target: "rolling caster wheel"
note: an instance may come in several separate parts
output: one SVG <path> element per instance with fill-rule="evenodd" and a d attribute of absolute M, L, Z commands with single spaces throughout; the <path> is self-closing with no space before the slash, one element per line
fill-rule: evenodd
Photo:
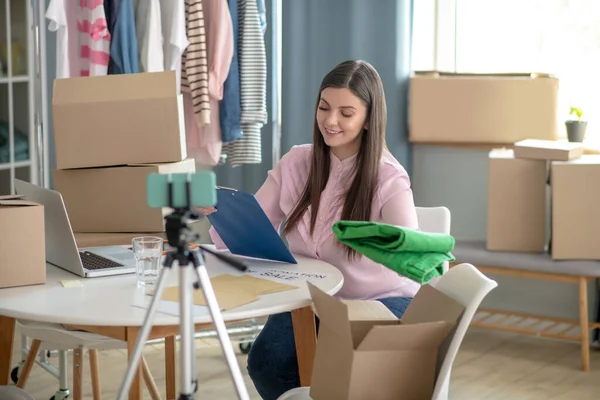
<path fill-rule="evenodd" d="M 249 353 L 252 346 L 252 342 L 248 342 L 246 343 L 239 343 L 239 348 L 242 353 L 243 354 L 247 354 Z"/>
<path fill-rule="evenodd" d="M 19 366 L 13 368 L 10 375 L 12 382 L 16 384 L 18 382 L 19 374 Z"/>
<path fill-rule="evenodd" d="M 49 399 L 52 400 L 63 400 L 68 399 L 70 394 L 69 390 L 65 390 L 63 391 L 59 390 Z"/>

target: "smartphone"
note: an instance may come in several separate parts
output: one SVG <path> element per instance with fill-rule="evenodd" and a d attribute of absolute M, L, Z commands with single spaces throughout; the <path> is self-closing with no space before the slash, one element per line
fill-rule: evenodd
<path fill-rule="evenodd" d="M 156 208 L 171 207 L 176 208 L 199 207 L 211 207 L 215 206 L 217 202 L 216 185 L 216 177 L 213 171 L 200 171 L 193 173 L 174 173 L 170 174 L 152 173 L 147 176 L 147 203 L 152 208 Z M 169 193 L 170 187 L 169 182 L 172 182 L 172 195 L 173 205 L 169 204 Z M 188 181 L 190 190 L 190 204 L 188 204 L 187 193 L 187 189 Z"/>

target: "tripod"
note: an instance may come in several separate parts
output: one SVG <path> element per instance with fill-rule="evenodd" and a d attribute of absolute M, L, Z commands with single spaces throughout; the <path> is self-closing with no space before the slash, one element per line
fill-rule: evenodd
<path fill-rule="evenodd" d="M 248 400 L 249 396 L 212 286 L 204 261 L 203 251 L 210 253 L 231 266 L 242 271 L 246 270 L 246 264 L 201 246 L 197 252 L 190 251 L 188 242 L 199 239 L 199 235 L 190 235 L 187 221 L 200 219 L 199 214 L 190 208 L 176 208 L 173 213 L 166 216 L 166 229 L 168 244 L 177 250 L 168 253 L 158 278 L 155 291 L 136 342 L 123 383 L 119 391 L 118 400 L 126 399 L 141 357 L 143 348 L 150 332 L 156 311 L 175 261 L 179 268 L 180 354 L 180 389 L 179 400 L 193 399 L 197 388 L 197 379 L 195 375 L 195 351 L 194 338 L 195 330 L 192 314 L 193 295 L 191 290 L 202 288 L 214 324 L 238 395 L 239 400 Z M 169 204 L 173 204 L 172 199 L 172 185 L 170 181 Z M 187 185 L 188 206 L 190 197 L 190 184 L 188 180 Z"/>

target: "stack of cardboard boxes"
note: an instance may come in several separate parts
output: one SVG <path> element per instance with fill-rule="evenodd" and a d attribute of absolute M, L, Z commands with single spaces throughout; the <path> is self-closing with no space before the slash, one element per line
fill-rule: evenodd
<path fill-rule="evenodd" d="M 477 147 L 481 146 L 514 147 L 514 150 L 496 149 L 489 153 L 489 184 L 487 246 L 488 250 L 530 252 L 551 251 L 553 259 L 600 259 L 600 247 L 597 239 L 600 235 L 600 156 L 583 155 L 583 144 L 557 141 L 566 132 L 559 111 L 559 80 L 547 73 L 503 73 L 497 74 L 451 73 L 436 71 L 416 71 L 410 80 L 409 95 L 409 140 L 414 143 L 435 145 L 458 144 Z"/>
<path fill-rule="evenodd" d="M 53 173 L 54 188 L 62 194 L 74 233 L 135 233 L 164 233 L 164 216 L 167 209 L 152 209 L 147 205 L 146 192 L 146 178 L 149 173 L 164 173 L 195 172 L 195 163 L 193 159 L 186 159 L 185 129 L 182 100 L 177 90 L 175 71 L 62 79 L 54 81 L 53 114 L 57 169 Z"/>
<path fill-rule="evenodd" d="M 489 172 L 487 246 L 488 250 L 523 252 L 541 252 L 550 251 L 553 259 L 559 260 L 578 259 L 600 259 L 600 248 L 596 239 L 600 236 L 600 184 L 600 155 L 583 155 L 583 145 L 578 143 L 538 140 L 525 140 L 515 143 L 514 150 L 500 149 L 492 150 L 489 155 Z"/>

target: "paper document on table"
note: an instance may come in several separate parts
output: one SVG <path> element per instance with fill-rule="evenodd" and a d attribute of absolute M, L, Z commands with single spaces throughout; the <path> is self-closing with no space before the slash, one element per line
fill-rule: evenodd
<path fill-rule="evenodd" d="M 297 287 L 276 282 L 247 275 L 238 276 L 228 274 L 224 274 L 211 278 L 211 283 L 221 310 L 226 311 L 256 301 L 262 295 L 297 289 Z M 162 298 L 163 301 L 179 302 L 179 286 L 173 286 L 165 289 Z M 193 305 L 206 306 L 203 289 L 193 290 Z M 148 295 L 154 295 L 153 291 Z"/>
<path fill-rule="evenodd" d="M 272 278 L 279 280 L 282 280 L 290 282 L 299 281 L 306 281 L 310 282 L 319 281 L 327 278 L 328 274 L 317 273 L 301 272 L 289 271 L 282 269 L 262 269 L 250 268 L 245 272 L 248 274 L 259 277 Z"/>
<path fill-rule="evenodd" d="M 160 301 L 157 307 L 157 312 L 164 314 L 172 315 L 177 317 L 180 316 L 180 311 L 179 302 L 163 301 Z M 151 296 L 144 296 L 143 299 L 134 301 L 133 306 L 144 309 L 148 309 L 150 306 L 152 300 Z M 196 306 L 192 306 L 192 315 L 195 317 L 206 315 L 208 315 L 208 309 L 205 307 Z"/>
<path fill-rule="evenodd" d="M 80 280 L 61 280 L 60 282 L 62 286 L 67 288 L 82 287 L 84 286 L 82 281 Z"/>

